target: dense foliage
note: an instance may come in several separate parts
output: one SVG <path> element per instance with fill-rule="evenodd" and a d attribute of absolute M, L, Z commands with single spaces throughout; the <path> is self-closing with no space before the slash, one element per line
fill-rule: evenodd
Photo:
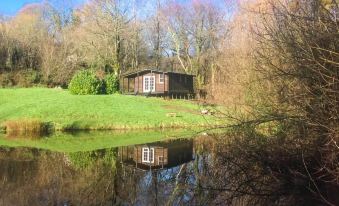
<path fill-rule="evenodd" d="M 82 152 L 76 152 L 70 153 L 69 152 L 68 157 L 72 164 L 76 169 L 81 169 L 92 168 L 96 166 L 100 161 L 100 164 L 111 167 L 114 171 L 115 167 L 116 153 L 115 149 L 107 149 L 105 150 L 90 151 Z"/>
<path fill-rule="evenodd" d="M 30 87 L 39 84 L 41 79 L 41 75 L 38 71 L 30 69 L 26 69 L 28 70 L 24 70 L 15 72 L 7 72 L 1 73 L 0 71 L 0 87 L 10 87 L 14 86 L 25 87 Z"/>
<path fill-rule="evenodd" d="M 112 73 L 113 74 L 110 74 L 106 75 L 104 80 L 105 84 L 105 88 L 106 94 L 113 94 L 118 92 L 119 90 L 119 80 L 117 76 L 118 75 L 116 75 Z"/>
<path fill-rule="evenodd" d="M 77 73 L 72 79 L 69 85 L 69 89 L 72 94 L 83 95 L 93 95 L 102 93 L 103 89 L 103 85 L 102 81 L 98 79 L 94 73 L 94 72 L 87 70 L 82 70 Z"/>
<path fill-rule="evenodd" d="M 66 86 L 74 74 L 80 69 L 87 69 L 92 68 L 118 74 L 147 67 L 178 70 L 197 75 L 199 87 L 205 85 L 209 82 L 209 78 L 215 70 L 213 70 L 220 43 L 227 32 L 226 24 L 229 20 L 226 16 L 228 5 L 211 1 L 190 1 L 182 3 L 160 0 L 149 0 L 139 5 L 138 1 L 106 0 L 108 1 L 96 0 L 87 1 L 81 5 L 75 5 L 70 1 L 61 1 L 49 0 L 42 3 L 28 4 L 12 17 L 0 17 L 0 82 L 7 86 L 20 85 L 20 79 L 12 76 L 22 75 L 21 71 L 25 71 L 31 69 L 38 72 L 41 77 L 38 82 L 49 87 L 60 86 Z M 11 74 L 11 81 L 7 81 L 7 73 Z"/>

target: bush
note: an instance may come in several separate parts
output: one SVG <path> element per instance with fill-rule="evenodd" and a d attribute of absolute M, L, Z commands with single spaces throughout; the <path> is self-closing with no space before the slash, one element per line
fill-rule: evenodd
<path fill-rule="evenodd" d="M 1 74 L 0 75 L 0 87 L 9 87 L 14 85 L 13 76 L 11 73 L 6 73 L 8 72 Z"/>
<path fill-rule="evenodd" d="M 105 81 L 106 93 L 108 94 L 113 94 L 118 92 L 119 90 L 119 80 L 116 75 L 112 74 L 108 74 L 108 76 L 107 74 L 104 80 Z"/>
<path fill-rule="evenodd" d="M 102 81 L 99 80 L 94 73 L 94 72 L 86 70 L 82 70 L 84 71 L 80 71 L 74 75 L 69 85 L 69 89 L 72 94 L 83 95 L 87 95 L 89 94 L 93 95 L 102 93 L 103 86 Z"/>
<path fill-rule="evenodd" d="M 29 70 L 24 70 L 17 72 L 14 76 L 14 80 L 16 85 L 20 87 L 30 87 L 39 83 L 41 78 L 41 76 L 38 71 L 31 69 L 27 69 Z"/>

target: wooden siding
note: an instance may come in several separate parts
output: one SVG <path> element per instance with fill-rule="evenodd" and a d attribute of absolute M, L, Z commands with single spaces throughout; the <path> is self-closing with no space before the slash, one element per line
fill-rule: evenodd
<path fill-rule="evenodd" d="M 139 164 L 154 166 L 166 166 L 168 163 L 168 149 L 163 147 L 155 146 L 148 147 L 154 149 L 154 161 L 155 162 L 151 163 L 142 162 L 142 148 L 148 146 L 144 145 L 146 146 L 134 146 L 120 147 L 118 151 L 119 151 L 119 159 L 122 161 L 131 161 L 135 162 Z M 159 162 L 159 157 L 163 157 L 163 162 Z"/>
<path fill-rule="evenodd" d="M 193 76 L 182 74 L 170 73 L 169 76 L 169 92 L 172 93 L 193 93 Z"/>
<path fill-rule="evenodd" d="M 121 163 L 144 170 L 164 168 L 170 168 L 193 160 L 193 153 L 194 155 L 193 146 L 193 140 L 189 140 L 185 139 L 186 140 L 171 140 L 164 142 L 154 144 L 150 144 L 129 146 L 118 147 L 118 155 L 117 159 L 121 161 Z M 150 148 L 154 149 L 154 163 L 142 162 L 142 156 L 143 148 Z M 159 161 L 159 157 L 163 157 L 163 162 Z"/>
<path fill-rule="evenodd" d="M 164 74 L 165 81 L 163 82 L 165 83 L 159 83 L 160 73 L 156 73 L 152 72 L 154 73 L 149 73 L 143 74 L 134 78 L 134 93 L 143 93 L 143 80 L 144 76 L 155 76 L 155 93 L 161 93 L 168 92 L 168 83 L 169 81 L 168 74 Z"/>
<path fill-rule="evenodd" d="M 139 164 L 141 164 L 153 166 L 159 166 L 164 165 L 165 167 L 168 163 L 168 150 L 167 148 L 159 147 L 148 147 L 154 149 L 154 161 L 155 162 L 151 163 L 142 162 L 142 148 L 147 146 L 136 146 L 134 152 L 134 157 L 133 159 Z M 159 157 L 163 157 L 163 163 L 159 162 Z"/>
<path fill-rule="evenodd" d="M 193 76 L 191 75 L 176 73 L 165 73 L 157 71 L 143 71 L 145 72 L 136 73 L 126 77 L 122 78 L 122 85 L 121 89 L 122 89 L 124 93 L 144 94 L 149 92 L 144 93 L 143 89 L 144 83 L 143 81 L 145 76 L 155 76 L 155 91 L 152 91 L 151 94 L 194 94 L 193 83 Z M 160 74 L 164 74 L 164 83 L 159 83 Z"/>

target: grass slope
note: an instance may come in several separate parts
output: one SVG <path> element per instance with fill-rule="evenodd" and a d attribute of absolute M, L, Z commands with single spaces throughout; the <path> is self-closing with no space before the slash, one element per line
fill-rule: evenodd
<path fill-rule="evenodd" d="M 57 130 L 70 129 L 118 129 L 149 128 L 192 127 L 209 125 L 207 120 L 212 120 L 211 117 L 204 117 L 199 114 L 199 106 L 190 102 L 182 100 L 164 100 L 160 98 L 148 98 L 137 96 L 115 95 L 85 95 L 81 96 L 75 95 L 71 95 L 67 90 L 63 90 L 42 88 L 22 88 L 18 89 L 0 89 L 0 125 L 8 120 L 33 119 L 37 119 L 43 122 L 51 122 Z M 177 113 L 177 117 L 167 117 L 166 114 L 172 112 Z"/>
<path fill-rule="evenodd" d="M 167 130 L 163 131 L 159 130 L 144 130 L 140 131 L 134 130 L 136 131 L 121 132 L 105 131 L 83 132 L 78 132 L 74 134 L 58 132 L 52 136 L 39 139 L 11 138 L 6 138 L 4 134 L 0 136 L 0 146 L 11 147 L 26 147 L 50 150 L 50 151 L 65 152 L 94 151 L 93 150 L 103 149 L 131 145 L 149 143 L 168 139 L 183 138 L 189 138 L 197 134 L 198 131 L 188 130 Z"/>

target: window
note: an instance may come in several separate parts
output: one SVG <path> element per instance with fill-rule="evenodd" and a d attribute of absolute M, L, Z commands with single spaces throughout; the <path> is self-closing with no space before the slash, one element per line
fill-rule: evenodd
<path fill-rule="evenodd" d="M 154 148 L 143 147 L 142 150 L 142 162 L 150 163 L 154 163 Z"/>
<path fill-rule="evenodd" d="M 144 89 L 145 91 L 149 91 L 149 77 L 145 77 L 144 82 Z"/>
<path fill-rule="evenodd" d="M 148 151 L 150 151 L 149 154 L 149 162 L 152 163 L 154 162 L 154 148 L 152 148 Z"/>
<path fill-rule="evenodd" d="M 164 83 L 164 74 L 159 74 L 159 83 Z"/>
<path fill-rule="evenodd" d="M 144 76 L 144 83 L 143 81 L 144 85 L 143 83 L 144 87 L 144 92 L 154 92 L 155 90 L 155 76 Z"/>
<path fill-rule="evenodd" d="M 154 91 L 155 89 L 154 90 L 155 86 L 155 80 L 154 76 L 152 77 L 150 77 L 150 91 Z"/>
<path fill-rule="evenodd" d="M 149 148 L 143 148 L 142 151 L 142 162 L 148 162 L 149 160 L 148 156 L 149 158 Z"/>

